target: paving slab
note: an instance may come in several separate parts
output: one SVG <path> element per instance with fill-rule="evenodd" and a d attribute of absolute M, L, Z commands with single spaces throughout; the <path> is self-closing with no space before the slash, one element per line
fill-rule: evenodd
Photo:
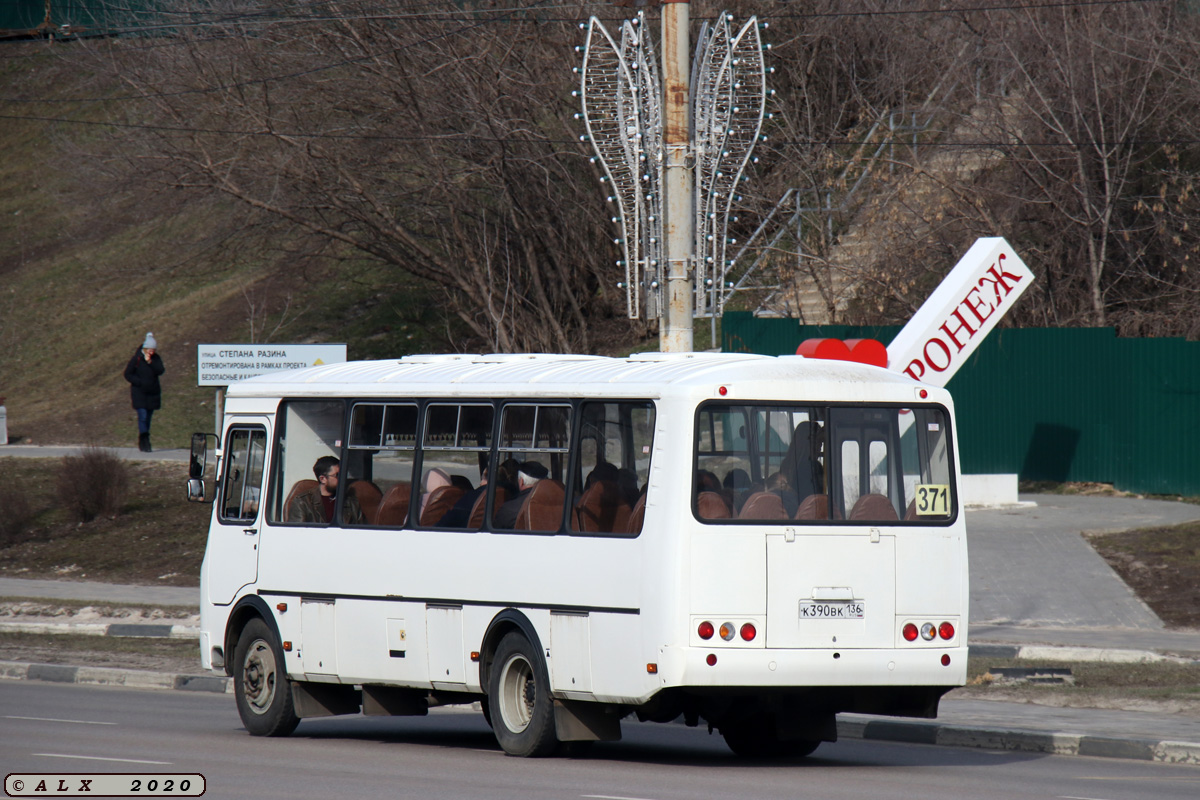
<path fill-rule="evenodd" d="M 1120 531 L 1200 520 L 1200 505 L 1129 497 L 1102 497 L 1063 495 L 1021 495 L 1021 501 L 1031 501 L 1037 505 L 966 511 L 970 568 L 970 622 L 975 624 L 1164 630 L 1163 622 L 1145 605 L 1083 538 L 1083 531 Z"/>

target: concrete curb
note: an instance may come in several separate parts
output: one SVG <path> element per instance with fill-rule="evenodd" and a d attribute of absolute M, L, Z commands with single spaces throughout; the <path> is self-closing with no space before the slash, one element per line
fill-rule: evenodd
<path fill-rule="evenodd" d="M 1116 737 L 1023 729 L 941 724 L 935 722 L 867 719 L 858 715 L 840 715 L 837 724 L 839 738 L 884 741 L 1075 756 L 1115 758 L 1177 764 L 1200 765 L 1200 742 L 1185 742 Z"/>
<path fill-rule="evenodd" d="M 194 626 L 132 623 L 24 622 L 14 621 L 0 621 L 0 633 L 68 634 L 125 637 L 188 639 L 196 640 L 199 638 L 199 628 Z"/>
<path fill-rule="evenodd" d="M 845 714 L 838 717 L 837 728 L 839 738 L 1039 753 L 1058 755 L 1103 757 L 1177 764 L 1200 765 L 1200 742 L 1191 742 L 1098 736 L 1077 733 L 962 725 L 947 725 L 934 722 L 874 718 Z M 119 686 L 142 689 L 196 691 L 231 694 L 233 681 L 228 677 L 173 674 L 114 668 L 99 668 L 0 661 L 0 680 L 33 680 L 84 685 Z"/>
<path fill-rule="evenodd" d="M 1191 658 L 1167 655 L 1152 650 L 1105 648 L 1077 646 L 970 643 L 969 648 L 969 657 L 1019 660 L 1053 660 L 1069 662 L 1148 663 L 1156 662 L 1197 663 Z"/>
<path fill-rule="evenodd" d="M 128 669 L 73 666 L 0 661 L 0 680 L 29 680 L 86 685 L 121 686 L 142 689 L 196 691 L 229 694 L 233 691 L 232 678 L 214 675 L 209 676 L 162 673 Z"/>

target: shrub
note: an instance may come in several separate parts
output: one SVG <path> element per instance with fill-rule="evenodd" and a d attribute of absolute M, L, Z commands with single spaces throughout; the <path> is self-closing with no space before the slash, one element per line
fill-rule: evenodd
<path fill-rule="evenodd" d="M 108 450 L 94 446 L 87 446 L 81 450 L 80 455 L 64 457 L 58 476 L 58 486 L 59 496 L 64 508 L 80 522 L 87 522 L 99 516 L 113 517 L 119 514 L 127 495 L 129 480 L 126 464 Z"/>
<path fill-rule="evenodd" d="M 35 513 L 25 487 L 0 484 L 0 547 L 7 547 L 21 542 L 28 538 Z"/>

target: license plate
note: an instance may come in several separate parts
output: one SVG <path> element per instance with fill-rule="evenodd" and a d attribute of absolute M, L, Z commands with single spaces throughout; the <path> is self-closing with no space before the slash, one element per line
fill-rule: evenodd
<path fill-rule="evenodd" d="M 799 604 L 799 616 L 800 620 L 815 619 L 864 619 L 865 603 L 861 601 L 823 601 L 801 600 Z"/>

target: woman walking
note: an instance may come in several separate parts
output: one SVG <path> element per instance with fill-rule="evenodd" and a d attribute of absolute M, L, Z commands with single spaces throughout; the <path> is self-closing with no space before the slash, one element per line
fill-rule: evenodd
<path fill-rule="evenodd" d="M 159 378 L 165 370 L 162 360 L 157 354 L 157 343 L 153 333 L 147 333 L 145 340 L 138 348 L 125 369 L 124 377 L 131 385 L 131 394 L 132 406 L 137 413 L 139 435 L 138 440 L 139 451 L 151 452 L 150 429 L 152 413 L 161 407 L 161 389 Z"/>

